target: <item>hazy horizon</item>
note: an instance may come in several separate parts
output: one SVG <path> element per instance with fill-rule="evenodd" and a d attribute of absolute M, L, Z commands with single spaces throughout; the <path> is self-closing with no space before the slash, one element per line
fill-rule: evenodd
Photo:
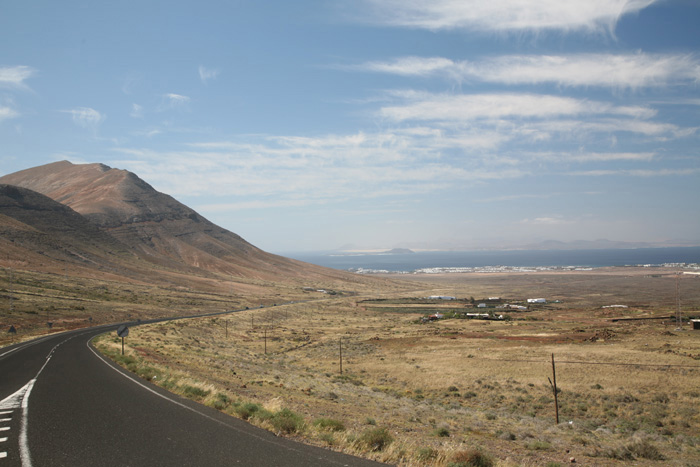
<path fill-rule="evenodd" d="M 386 0 L 271 2 L 239 1 L 144 3 L 49 2 L 7 3 L 0 18 L 0 176 L 63 159 L 76 163 L 97 162 L 133 172 L 153 186 L 266 251 L 319 251 L 354 243 L 360 249 L 422 248 L 505 248 L 551 240 L 633 242 L 653 244 L 700 243 L 700 54 L 700 4 L 678 0 L 518 1 L 427 2 Z"/>

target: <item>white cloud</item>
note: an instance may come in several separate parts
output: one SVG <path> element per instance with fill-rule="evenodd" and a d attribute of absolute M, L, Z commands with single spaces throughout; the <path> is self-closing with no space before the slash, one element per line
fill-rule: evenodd
<path fill-rule="evenodd" d="M 26 66 L 13 66 L 11 67 L 0 67 L 0 88 L 5 88 L 28 89 L 28 88 L 24 81 L 31 77 L 36 72 L 33 68 Z"/>
<path fill-rule="evenodd" d="M 657 177 L 680 176 L 695 176 L 700 174 L 700 168 L 683 168 L 679 169 L 641 169 L 619 170 L 596 170 L 573 172 L 571 172 L 567 175 L 580 176 L 594 176 L 598 177 L 603 176 L 626 176 L 648 178 Z"/>
<path fill-rule="evenodd" d="M 218 78 L 219 72 L 217 69 L 210 69 L 200 65 L 198 69 L 200 79 L 205 85 L 207 81 Z"/>
<path fill-rule="evenodd" d="M 656 114 L 654 110 L 646 107 L 632 106 L 623 107 L 601 102 L 548 95 L 504 93 L 500 94 L 473 94 L 461 95 L 418 93 L 410 91 L 394 93 L 397 97 L 403 98 L 407 103 L 402 105 L 386 106 L 379 110 L 381 116 L 397 121 L 417 120 L 422 121 L 467 121 L 479 119 L 520 118 L 542 118 L 578 115 L 612 114 L 640 118 L 649 118 Z"/>
<path fill-rule="evenodd" d="M 520 221 L 521 224 L 536 225 L 554 226 L 555 225 L 563 225 L 575 223 L 575 221 L 565 219 L 561 216 L 552 216 L 548 217 L 540 217 L 532 219 L 524 219 Z"/>
<path fill-rule="evenodd" d="M 555 31 L 570 31 L 574 30 L 591 31 L 612 30 L 621 17 L 627 14 L 637 12 L 659 0 L 584 0 L 475 0 L 467 1 L 445 0 L 363 0 L 368 7 L 364 12 L 367 20 L 395 26 L 434 30 L 449 29 L 466 29 L 497 32 L 550 30 Z"/>
<path fill-rule="evenodd" d="M 634 54 L 590 54 L 556 55 L 508 55 L 477 61 L 456 61 L 439 57 L 405 57 L 383 62 L 372 61 L 352 68 L 365 71 L 387 73 L 408 76 L 444 76 L 459 81 L 476 79 L 482 81 L 509 85 L 550 83 L 562 86 L 596 86 L 620 89 L 628 88 L 633 89 L 664 86 L 677 83 L 697 83 L 700 79 L 700 61 L 692 54 L 654 54 L 636 53 Z"/>
<path fill-rule="evenodd" d="M 425 58 L 413 56 L 396 58 L 391 61 L 372 61 L 357 66 L 339 67 L 341 69 L 357 70 L 393 74 L 408 76 L 427 76 L 432 75 L 446 71 L 457 71 L 458 64 L 449 59 L 440 57 L 433 57 Z"/>
<path fill-rule="evenodd" d="M 133 118 L 143 118 L 143 107 L 133 102 L 132 106 L 132 110 L 129 115 Z"/>
<path fill-rule="evenodd" d="M 652 161 L 656 154 L 647 152 L 643 153 L 578 153 L 556 152 L 541 152 L 528 154 L 535 159 L 541 159 L 554 161 L 567 162 L 565 161 L 582 163 L 593 162 L 628 161 Z"/>
<path fill-rule="evenodd" d="M 174 93 L 167 93 L 162 96 L 162 101 L 158 109 L 158 110 L 162 111 L 170 109 L 175 109 L 185 107 L 189 103 L 191 99 L 187 96 L 182 95 Z"/>
<path fill-rule="evenodd" d="M 79 108 L 61 111 L 65 113 L 71 114 L 73 122 L 80 127 L 95 131 L 99 125 L 106 117 L 106 116 L 94 109 L 85 107 L 81 107 Z"/>
<path fill-rule="evenodd" d="M 204 142 L 191 145 L 191 151 L 163 152 L 138 149 L 120 149 L 120 161 L 114 164 L 135 171 L 163 191 L 181 196 L 234 196 L 238 198 L 234 204 L 239 208 L 247 206 L 260 206 L 260 202 L 278 206 L 323 203 L 351 198 L 372 198 L 425 193 L 444 189 L 448 186 L 460 186 L 466 181 L 502 180 L 521 177 L 526 173 L 517 167 L 485 166 L 477 160 L 442 160 L 440 151 L 463 147 L 458 137 L 453 138 L 454 147 L 448 147 L 444 140 L 427 138 L 399 132 L 384 132 L 371 134 L 331 135 L 319 137 L 267 137 L 245 142 Z"/>
<path fill-rule="evenodd" d="M 0 121 L 7 119 L 14 118 L 18 116 L 19 114 L 13 109 L 9 107 L 0 106 Z"/>
<path fill-rule="evenodd" d="M 186 103 L 190 101 L 190 98 L 186 96 L 173 93 L 169 93 L 164 95 L 165 98 L 174 105 L 178 105 Z"/>

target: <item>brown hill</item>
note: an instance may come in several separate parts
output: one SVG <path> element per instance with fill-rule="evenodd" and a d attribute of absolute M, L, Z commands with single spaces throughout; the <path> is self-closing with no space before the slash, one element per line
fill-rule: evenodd
<path fill-rule="evenodd" d="M 0 250 L 8 257 L 30 264 L 42 264 L 48 268 L 52 265 L 54 269 L 67 266 L 110 271 L 121 271 L 126 274 L 128 264 L 138 268 L 138 257 L 129 247 L 105 232 L 69 207 L 57 202 L 46 196 L 28 189 L 11 185 L 0 184 Z"/>
<path fill-rule="evenodd" d="M 197 274 L 205 272 L 274 281 L 282 279 L 321 279 L 357 281 L 357 276 L 266 253 L 247 242 L 239 236 L 212 223 L 170 196 L 159 192 L 131 172 L 111 168 L 101 164 L 72 164 L 66 160 L 21 171 L 0 177 L 0 183 L 23 187 L 43 194 L 70 207 L 135 252 L 141 258 L 155 265 Z"/>

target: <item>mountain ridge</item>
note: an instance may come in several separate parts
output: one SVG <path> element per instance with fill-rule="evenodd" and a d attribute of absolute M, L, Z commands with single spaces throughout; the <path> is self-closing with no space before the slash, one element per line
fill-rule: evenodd
<path fill-rule="evenodd" d="M 357 280 L 347 272 L 329 269 L 265 252 L 251 244 L 236 234 L 216 225 L 169 195 L 159 192 L 135 174 L 101 164 L 76 164 L 66 161 L 62 161 L 28 169 L 0 177 L 0 184 L 16 186 L 39 193 L 69 208 L 86 219 L 101 232 L 110 236 L 126 247 L 142 260 L 154 266 L 198 274 L 203 273 L 221 274 L 260 280 L 318 279 L 344 281 Z"/>

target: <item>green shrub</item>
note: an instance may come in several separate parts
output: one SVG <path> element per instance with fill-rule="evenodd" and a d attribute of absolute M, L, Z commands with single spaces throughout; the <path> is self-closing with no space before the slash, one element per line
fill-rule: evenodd
<path fill-rule="evenodd" d="M 625 447 L 634 457 L 660 461 L 660 460 L 664 460 L 664 456 L 661 453 L 657 447 L 647 440 L 639 440 L 626 445 Z"/>
<path fill-rule="evenodd" d="M 541 441 L 537 440 L 529 443 L 527 443 L 526 447 L 531 450 L 548 450 L 551 448 L 551 444 L 545 441 Z"/>
<path fill-rule="evenodd" d="M 361 448 L 368 450 L 372 452 L 381 451 L 389 445 L 393 440 L 393 438 L 385 428 L 372 428 L 364 431 L 356 440 L 356 445 Z"/>
<path fill-rule="evenodd" d="M 485 454 L 478 450 L 474 449 L 469 450 L 456 452 L 452 457 L 451 462 L 448 463 L 448 467 L 493 467 L 494 462 L 490 455 Z"/>
<path fill-rule="evenodd" d="M 249 419 L 257 412 L 261 409 L 260 405 L 253 403 L 245 403 L 241 405 L 237 405 L 234 409 L 234 412 L 240 417 L 245 420 Z"/>
<path fill-rule="evenodd" d="M 317 418 L 313 423 L 313 425 L 321 429 L 338 432 L 341 431 L 345 431 L 346 427 L 342 422 L 334 419 L 326 418 Z"/>
<path fill-rule="evenodd" d="M 204 390 L 200 388 L 193 386 L 188 385 L 184 385 L 181 389 L 182 389 L 184 395 L 189 398 L 195 400 L 199 400 L 209 395 L 210 391 L 208 390 Z"/>
<path fill-rule="evenodd" d="M 637 440 L 616 449 L 614 448 L 609 448 L 602 451 L 597 451 L 594 455 L 601 457 L 606 457 L 619 460 L 633 460 L 636 458 L 643 458 L 651 460 L 664 460 L 664 456 L 660 452 L 656 446 L 655 446 L 647 440 Z"/>
<path fill-rule="evenodd" d="M 440 427 L 435 430 L 435 435 L 439 437 L 448 437 L 450 436 L 450 432 L 448 428 L 443 426 L 444 427 Z"/>
<path fill-rule="evenodd" d="M 259 422 L 270 421 L 274 418 L 274 413 L 258 405 L 259 408 L 252 414 L 250 418 L 252 418 Z"/>
<path fill-rule="evenodd" d="M 159 373 L 155 368 L 149 366 L 145 366 L 137 369 L 136 374 L 145 379 L 148 381 L 152 381 Z"/>
<path fill-rule="evenodd" d="M 319 438 L 320 440 L 325 442 L 328 446 L 332 446 L 336 444 L 336 441 L 334 436 L 333 433 L 326 432 L 321 434 Z"/>
<path fill-rule="evenodd" d="M 275 413 L 270 420 L 273 426 L 278 432 L 291 433 L 297 433 L 303 430 L 304 421 L 301 416 L 286 408 L 283 409 Z"/>
<path fill-rule="evenodd" d="M 215 399 L 210 405 L 214 408 L 221 411 L 225 410 L 231 403 L 231 399 L 227 395 L 223 393 L 217 393 Z"/>

